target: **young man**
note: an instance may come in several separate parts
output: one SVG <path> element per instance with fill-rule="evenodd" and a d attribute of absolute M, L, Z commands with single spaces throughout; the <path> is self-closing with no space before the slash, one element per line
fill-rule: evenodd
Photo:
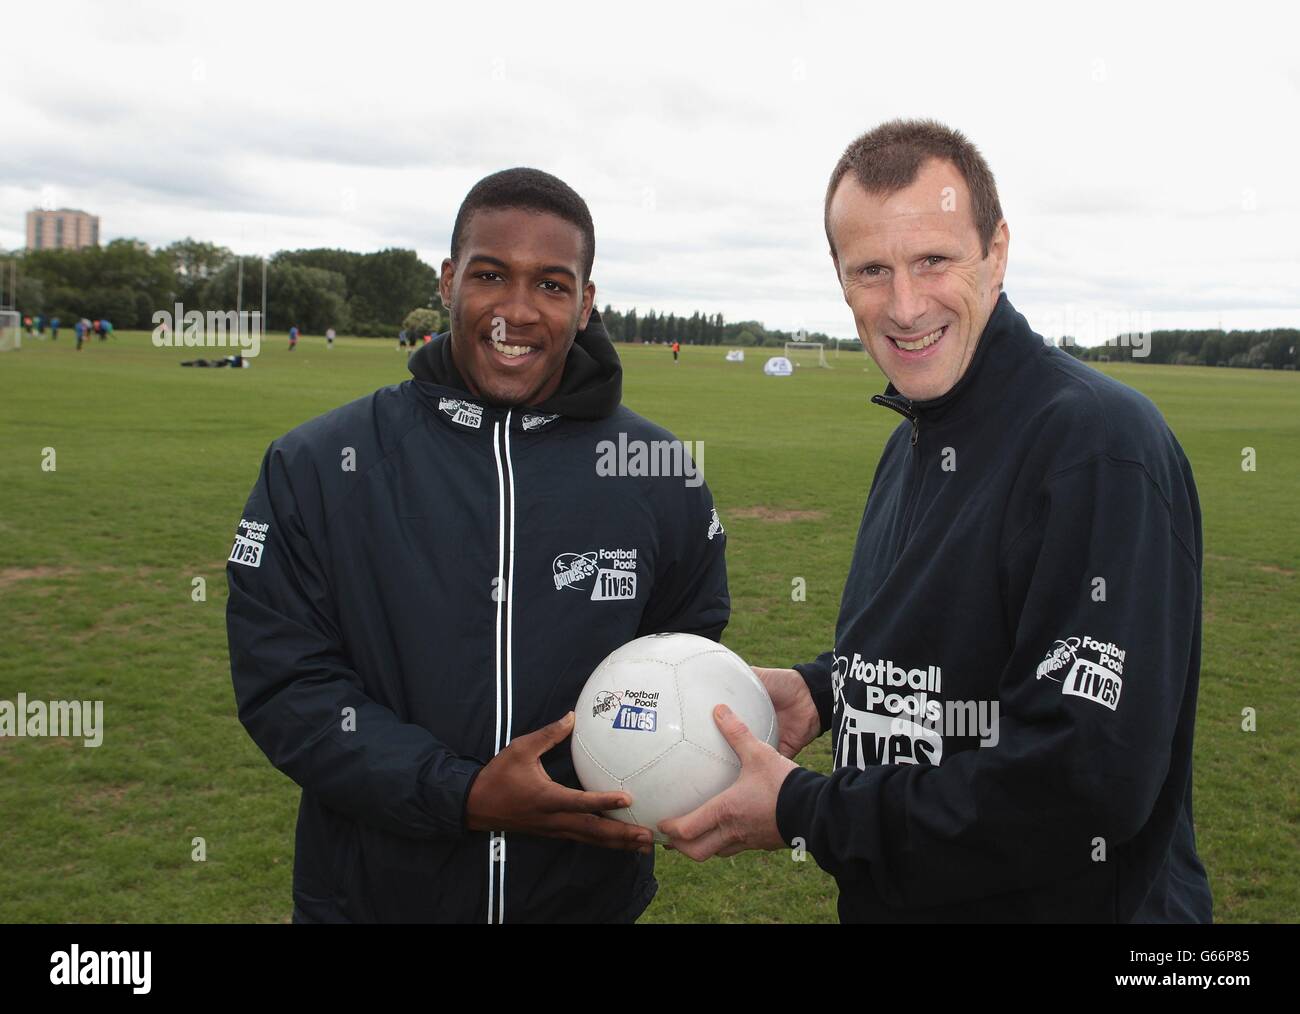
<path fill-rule="evenodd" d="M 891 384 L 872 401 L 903 416 L 877 467 L 844 591 L 834 650 L 794 670 L 759 670 L 781 716 L 781 753 L 757 741 L 731 715 L 718 722 L 745 765 L 736 787 L 665 829 L 692 858 L 799 842 L 839 882 L 842 920 L 882 922 L 997 921 L 1209 922 L 1210 889 L 1195 847 L 1192 813 L 1192 745 L 1200 661 L 1202 544 L 1199 507 L 1190 465 L 1151 401 L 1042 341 L 1001 292 L 1010 240 L 991 171 L 967 138 L 932 121 L 896 121 L 877 128 L 850 144 L 830 179 L 824 219 L 833 262 L 863 344 Z M 836 769 L 829 778 L 798 767 L 789 758 L 833 725 Z"/>
<path fill-rule="evenodd" d="M 335 329 L 331 327 L 326 330 L 325 335 L 327 342 L 327 350 L 332 349 L 335 337 Z"/>
<path fill-rule="evenodd" d="M 302 786 L 294 875 L 296 921 L 633 921 L 655 893 L 651 832 L 598 815 L 626 803 L 624 794 L 579 792 L 567 740 L 577 695 L 598 663 L 616 647 L 650 632 L 686 631 L 717 639 L 729 617 L 722 534 L 710 531 L 714 504 L 706 486 L 668 477 L 604 476 L 596 469 L 602 447 L 673 437 L 621 405 L 621 365 L 594 307 L 594 233 L 587 205 L 566 184 L 535 169 L 512 169 L 484 178 L 469 192 L 457 216 L 440 283 L 452 330 L 411 355 L 412 380 L 374 393 L 301 426 L 270 445 L 230 556 L 228 622 L 233 680 L 242 723 L 273 764 Z"/>
<path fill-rule="evenodd" d="M 299 335 L 299 330 L 296 324 L 291 326 L 289 333 L 289 351 L 295 350 Z"/>

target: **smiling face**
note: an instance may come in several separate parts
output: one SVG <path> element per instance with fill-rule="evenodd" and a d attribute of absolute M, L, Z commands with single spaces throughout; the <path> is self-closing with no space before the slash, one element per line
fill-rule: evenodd
<path fill-rule="evenodd" d="M 888 195 L 868 193 L 849 172 L 839 184 L 830 204 L 828 219 L 835 262 L 845 300 L 852 309 L 861 343 L 896 389 L 912 401 L 930 400 L 948 392 L 964 373 L 997 300 L 1005 272 L 1009 235 L 1005 221 L 999 223 L 984 257 L 972 214 L 968 188 L 960 172 L 948 161 L 932 159 L 922 165 L 913 184 Z"/>
<path fill-rule="evenodd" d="M 483 208 L 474 212 L 464 227 L 458 258 L 442 262 L 440 285 L 442 300 L 451 307 L 451 349 L 454 362 L 473 396 L 501 405 L 537 405 L 553 395 L 560 384 L 566 357 L 578 331 L 586 327 L 595 298 L 595 284 L 583 281 L 585 241 L 580 227 L 552 213 L 512 208 Z"/>

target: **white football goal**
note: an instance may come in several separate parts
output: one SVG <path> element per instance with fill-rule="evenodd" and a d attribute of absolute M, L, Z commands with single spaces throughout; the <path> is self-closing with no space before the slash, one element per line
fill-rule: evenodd
<path fill-rule="evenodd" d="M 22 324 L 19 312 L 14 310 L 0 310 L 0 352 L 15 350 L 21 348 Z"/>
<path fill-rule="evenodd" d="M 826 368 L 830 368 L 831 364 L 827 360 L 823 343 L 803 341 L 794 341 L 784 343 L 784 353 L 794 366 L 799 367 L 811 366 Z"/>

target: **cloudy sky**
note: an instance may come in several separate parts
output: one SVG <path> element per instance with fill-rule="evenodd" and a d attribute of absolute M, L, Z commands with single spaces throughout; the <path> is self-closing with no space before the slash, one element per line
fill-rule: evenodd
<path fill-rule="evenodd" d="M 5 15 L 6 57 L 0 63 L 5 131 L 0 150 L 0 248 L 22 246 L 25 212 L 38 206 L 79 207 L 101 216 L 103 238 L 137 237 L 157 246 L 188 235 L 252 254 L 297 247 L 414 248 L 433 265 L 445 255 L 457 205 L 476 179 L 508 165 L 532 165 L 557 173 L 588 199 L 596 224 L 598 302 L 678 312 L 704 311 L 847 336 L 854 332 L 828 259 L 820 216 L 825 181 L 841 150 L 858 133 L 892 116 L 933 116 L 962 130 L 981 147 L 996 174 L 1012 237 L 1006 292 L 1042 333 L 1093 339 L 1145 328 L 1300 326 L 1300 27 L 1294 4 L 1076 4 L 1070 14 L 1043 11 L 1046 5 L 739 3 L 412 5 L 370 1 L 364 4 L 47 2 L 9 5 Z"/>

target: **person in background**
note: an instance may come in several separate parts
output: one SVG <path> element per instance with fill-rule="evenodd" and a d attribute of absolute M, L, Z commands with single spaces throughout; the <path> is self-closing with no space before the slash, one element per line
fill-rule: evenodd
<path fill-rule="evenodd" d="M 51 340 L 57 340 L 59 327 L 60 327 L 60 318 L 54 317 L 50 319 L 51 335 Z"/>
<path fill-rule="evenodd" d="M 332 349 L 335 336 L 335 329 L 331 327 L 326 329 L 325 335 L 327 342 L 327 349 Z"/>
<path fill-rule="evenodd" d="M 296 347 L 299 336 L 299 329 L 296 324 L 291 326 L 289 333 L 289 351 L 293 351 Z"/>

